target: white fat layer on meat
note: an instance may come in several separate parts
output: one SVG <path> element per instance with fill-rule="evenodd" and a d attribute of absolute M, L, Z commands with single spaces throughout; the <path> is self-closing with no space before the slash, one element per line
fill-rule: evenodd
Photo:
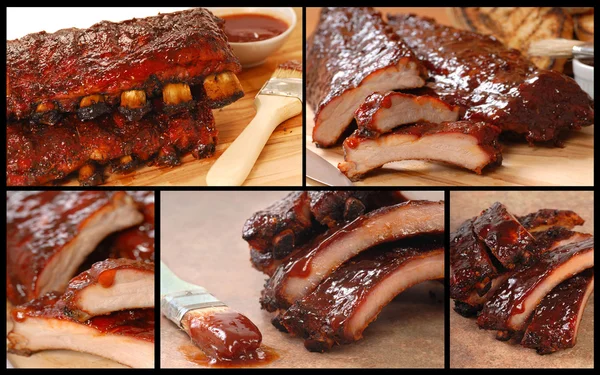
<path fill-rule="evenodd" d="M 374 127 L 381 133 L 385 133 L 390 131 L 400 125 L 422 122 L 438 123 L 457 120 L 459 115 L 458 110 L 453 110 L 448 106 L 434 98 L 425 96 L 421 97 L 392 96 L 391 100 L 392 104 L 390 108 L 381 108 L 375 116 Z"/>
<path fill-rule="evenodd" d="M 339 164 L 349 178 L 353 178 L 391 162 L 407 160 L 426 160 L 439 161 L 457 165 L 470 170 L 477 170 L 488 164 L 490 160 L 490 155 L 481 149 L 477 138 L 470 135 L 455 133 L 444 133 L 440 134 L 426 135 L 421 137 L 409 134 L 394 134 L 384 135 L 374 140 L 362 140 L 356 148 L 345 147 L 346 157 L 344 162 Z"/>
<path fill-rule="evenodd" d="M 143 216 L 132 203 L 130 204 L 120 204 L 114 209 L 109 205 L 89 218 L 78 235 L 60 251 L 53 256 L 46 267 L 42 271 L 36 284 L 39 296 L 51 291 L 63 292 L 68 283 L 84 260 L 97 246 L 105 237 L 112 233 L 132 226 L 139 223 L 143 220 Z"/>
<path fill-rule="evenodd" d="M 414 204 L 407 202 L 390 209 L 386 207 L 384 213 L 372 212 L 360 226 L 350 231 L 345 231 L 343 228 L 332 235 L 337 239 L 328 242 L 328 246 L 320 247 L 310 262 L 310 272 L 307 276 L 298 277 L 292 276 L 285 280 L 282 290 L 286 299 L 290 304 L 303 297 L 314 290 L 318 284 L 349 259 L 363 251 L 379 244 L 422 233 L 442 232 L 444 228 L 444 204 L 437 202 L 429 202 L 425 204 Z"/>
<path fill-rule="evenodd" d="M 444 251 L 432 252 L 431 256 L 423 258 L 417 258 L 406 262 L 381 282 L 370 292 L 365 301 L 361 302 L 361 305 L 350 319 L 345 329 L 345 335 L 348 340 L 357 340 L 362 337 L 362 333 L 369 323 L 376 319 L 381 309 L 400 293 L 417 284 L 425 281 L 438 279 L 444 277 Z"/>
<path fill-rule="evenodd" d="M 325 146 L 334 144 L 353 119 L 354 113 L 367 97 L 374 92 L 385 92 L 400 89 L 422 87 L 425 81 L 420 77 L 416 64 L 412 62 L 405 64 L 402 62 L 394 67 L 390 67 L 376 71 L 365 78 L 362 82 L 359 87 L 345 91 L 342 95 L 335 98 L 321 110 L 317 118 L 315 118 L 316 125 L 313 134 L 313 141 Z"/>
<path fill-rule="evenodd" d="M 111 359 L 115 361 L 131 367 L 142 368 L 154 368 L 154 343 L 128 336 L 100 332 L 83 324 L 58 319 L 29 317 L 22 322 L 15 323 L 13 330 L 9 333 L 8 337 L 12 343 L 14 349 L 31 352 L 55 349 L 64 349 L 88 353 Z"/>
<path fill-rule="evenodd" d="M 562 282 L 579 273 L 593 266 L 594 261 L 593 250 L 593 246 L 590 249 L 573 257 L 555 269 L 540 283 L 536 287 L 525 299 L 522 303 L 522 312 L 511 315 L 507 324 L 508 328 L 514 331 L 519 331 L 523 329 L 527 319 L 544 297 L 555 287 Z"/>
<path fill-rule="evenodd" d="M 76 307 L 91 316 L 108 314 L 115 311 L 138 308 L 149 308 L 154 307 L 154 273 L 132 269 L 120 269 L 116 272 L 113 284 L 107 288 L 98 283 L 89 286 L 83 289 L 79 293 L 79 297 L 76 302 Z"/>

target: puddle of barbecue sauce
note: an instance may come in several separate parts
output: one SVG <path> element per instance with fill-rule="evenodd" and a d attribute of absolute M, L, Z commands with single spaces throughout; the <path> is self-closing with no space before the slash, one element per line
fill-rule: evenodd
<path fill-rule="evenodd" d="M 260 367 L 265 366 L 280 358 L 279 354 L 272 348 L 265 345 L 263 345 L 254 352 L 247 355 L 232 360 L 230 359 L 222 359 L 215 357 L 210 357 L 193 344 L 180 345 L 179 350 L 185 357 L 189 361 L 204 367 L 227 368 Z"/>
<path fill-rule="evenodd" d="M 238 43 L 253 42 L 265 40 L 273 38 L 285 32 L 290 27 L 285 21 L 269 15 L 259 14 L 236 14 L 234 15 L 227 15 L 222 17 L 225 21 L 224 30 L 229 42 Z"/>

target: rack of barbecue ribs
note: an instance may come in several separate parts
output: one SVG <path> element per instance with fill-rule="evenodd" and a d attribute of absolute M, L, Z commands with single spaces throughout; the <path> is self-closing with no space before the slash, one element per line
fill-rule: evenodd
<path fill-rule="evenodd" d="M 48 349 L 66 349 L 99 355 L 133 367 L 152 367 L 154 354 L 154 226 L 154 193 L 143 191 L 130 192 L 90 191 L 85 192 L 71 191 L 20 192 L 8 191 L 7 196 L 7 246 L 6 250 L 8 315 L 12 324 L 8 337 L 10 352 L 25 355 Z"/>
<path fill-rule="evenodd" d="M 143 163 L 174 166 L 180 163 L 180 155 L 190 151 L 195 158 L 210 157 L 215 151 L 217 134 L 211 109 L 220 108 L 241 98 L 244 94 L 236 75 L 242 68 L 228 44 L 223 29 L 224 21 L 202 8 L 115 23 L 104 21 L 85 29 L 64 29 L 50 34 L 42 32 L 7 42 L 7 185 L 39 185 L 64 178 L 78 170 L 81 185 L 97 185 L 103 182 L 104 168 L 111 172 L 124 173 Z"/>
<path fill-rule="evenodd" d="M 517 50 L 507 48 L 495 38 L 437 24 L 431 19 L 408 15 L 389 15 L 384 22 L 380 14 L 369 8 L 327 8 L 322 11 L 318 26 L 307 44 L 307 88 L 309 103 L 315 111 L 313 138 L 318 147 L 333 147 L 343 138 L 344 161 L 337 167 L 352 180 L 360 179 L 370 171 L 394 161 L 419 160 L 442 162 L 478 173 L 502 163 L 501 147 L 498 140 L 501 133 L 523 137 L 531 144 L 540 143 L 562 146 L 561 136 L 569 130 L 577 130 L 594 123 L 593 100 L 570 78 L 556 71 L 540 70 Z M 348 136 L 353 113 L 358 129 Z"/>
<path fill-rule="evenodd" d="M 307 349 L 320 352 L 329 351 L 334 345 L 349 344 L 362 338 L 362 333 L 394 297 L 413 285 L 429 280 L 444 278 L 444 251 L 442 238 L 444 231 L 444 202 L 406 201 L 399 192 L 387 191 L 374 192 L 312 191 L 307 193 L 293 193 L 268 208 L 253 215 L 244 228 L 244 239 L 250 242 L 247 233 L 251 223 L 264 222 L 273 208 L 295 201 L 307 205 L 306 215 L 312 214 L 313 225 L 319 229 L 309 232 L 303 244 L 298 244 L 281 259 L 270 258 L 250 244 L 252 265 L 270 276 L 261 294 L 260 302 L 263 309 L 274 313 L 272 323 L 280 330 L 302 338 Z"/>
<path fill-rule="evenodd" d="M 584 220 L 573 211 L 545 209 L 523 216 L 513 216 L 502 203 L 497 202 L 478 216 L 467 220 L 450 237 L 450 297 L 455 300 L 455 311 L 466 317 L 476 316 L 479 328 L 496 331 L 497 339 L 519 341 L 525 347 L 536 349 L 539 354 L 546 354 L 572 347 L 576 344 L 577 331 L 586 303 L 593 288 L 594 240 L 591 234 L 572 231 L 573 227 L 584 224 Z"/>

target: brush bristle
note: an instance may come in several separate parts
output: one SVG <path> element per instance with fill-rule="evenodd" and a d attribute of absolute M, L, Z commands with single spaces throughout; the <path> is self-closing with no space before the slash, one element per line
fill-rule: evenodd
<path fill-rule="evenodd" d="M 584 44 L 585 42 L 576 40 L 562 39 L 547 39 L 534 42 L 532 42 L 529 48 L 528 53 L 529 56 L 548 56 L 564 58 L 570 58 L 573 54 L 572 50 L 574 46 Z"/>
<path fill-rule="evenodd" d="M 275 72 L 273 73 L 272 78 L 302 78 L 302 71 L 301 71 L 294 69 L 287 68 L 283 68 L 279 67 L 281 68 L 277 68 Z"/>

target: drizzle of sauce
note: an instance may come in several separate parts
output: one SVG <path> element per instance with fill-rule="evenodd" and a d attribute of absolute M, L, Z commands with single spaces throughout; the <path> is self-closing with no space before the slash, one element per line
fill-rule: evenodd
<path fill-rule="evenodd" d="M 110 270 L 103 271 L 98 277 L 98 282 L 102 287 L 107 288 L 111 287 L 114 283 L 115 278 L 117 269 L 108 269 Z"/>
<path fill-rule="evenodd" d="M 257 14 L 235 14 L 221 17 L 225 20 L 224 31 L 228 38 L 229 42 L 238 43 L 253 42 L 265 40 L 273 38 L 281 34 L 287 30 L 290 26 L 284 21 L 269 15 Z"/>
<path fill-rule="evenodd" d="M 192 344 L 187 344 L 179 346 L 179 350 L 185 357 L 189 361 L 204 367 L 229 368 L 244 367 L 255 367 L 264 366 L 280 358 L 279 354 L 272 348 L 262 344 L 256 351 L 246 356 L 231 360 L 218 359 L 209 357 L 196 346 Z"/>

